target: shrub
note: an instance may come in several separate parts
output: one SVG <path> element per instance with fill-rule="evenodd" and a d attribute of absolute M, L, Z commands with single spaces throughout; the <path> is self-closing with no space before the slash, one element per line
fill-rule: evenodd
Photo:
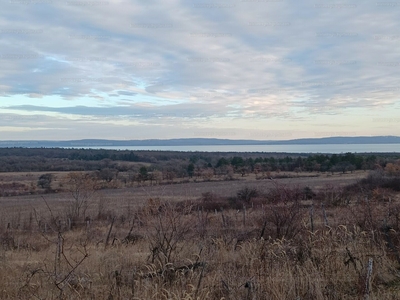
<path fill-rule="evenodd" d="M 373 190 L 377 188 L 387 188 L 391 189 L 395 191 L 400 191 L 400 176 L 396 176 L 388 174 L 387 174 L 382 170 L 375 170 L 371 172 L 370 172 L 367 178 L 361 180 L 359 184 L 364 188 L 368 190 Z"/>
<path fill-rule="evenodd" d="M 269 192 L 267 196 L 268 200 L 272 203 L 278 204 L 279 203 L 285 203 L 302 200 L 304 197 L 304 191 L 297 187 L 292 187 L 275 183 L 275 185 Z"/>
<path fill-rule="evenodd" d="M 193 207 L 194 210 L 215 211 L 219 211 L 222 209 L 228 209 L 230 206 L 226 199 L 214 193 L 210 192 L 204 192 L 206 193 L 202 193 L 202 196 L 200 200 L 201 202 Z"/>
<path fill-rule="evenodd" d="M 218 197 L 217 195 L 211 192 L 204 192 L 206 193 L 202 193 L 201 201 L 204 203 L 205 202 L 211 202 L 217 199 Z"/>
<path fill-rule="evenodd" d="M 290 204 L 278 205 L 273 205 L 265 208 L 264 227 L 268 228 L 270 232 L 266 231 L 271 237 L 280 239 L 283 238 L 288 239 L 292 239 L 296 237 L 304 227 L 302 225 L 303 213 L 300 205 L 298 202 L 294 202 Z"/>
<path fill-rule="evenodd" d="M 307 186 L 307 188 L 306 186 L 303 190 L 305 200 L 306 199 L 312 199 L 315 195 L 316 197 L 316 195 L 311 188 Z"/>
<path fill-rule="evenodd" d="M 53 179 L 53 175 L 51 173 L 48 173 L 41 175 L 39 178 L 37 185 L 42 188 L 47 190 L 51 190 L 51 184 Z"/>
<path fill-rule="evenodd" d="M 244 187 L 237 192 L 237 198 L 241 201 L 245 202 L 246 203 L 250 203 L 251 199 L 257 197 L 259 194 L 258 190 L 254 188 L 246 187 Z"/>

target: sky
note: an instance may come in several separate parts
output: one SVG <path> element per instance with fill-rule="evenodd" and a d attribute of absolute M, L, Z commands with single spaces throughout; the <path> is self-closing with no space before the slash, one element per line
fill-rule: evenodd
<path fill-rule="evenodd" d="M 212 138 L 274 140 L 343 136 L 400 135 L 400 2 L 351 0 L 339 2 L 332 0 L 233 0 L 229 1 L 171 0 L 100 0 L 96 1 L 74 0 L 3 0 L 0 11 L 0 140 L 144 139 L 195 138 Z"/>

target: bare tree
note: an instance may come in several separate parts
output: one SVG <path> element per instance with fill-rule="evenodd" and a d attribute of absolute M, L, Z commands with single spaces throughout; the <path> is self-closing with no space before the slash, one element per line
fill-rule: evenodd
<path fill-rule="evenodd" d="M 158 262 L 163 269 L 166 265 L 174 261 L 175 257 L 182 249 L 186 245 L 185 239 L 186 235 L 190 232 L 191 228 L 192 220 L 189 216 L 192 208 L 190 205 L 183 208 L 183 210 L 175 205 L 165 202 L 160 205 L 156 213 L 156 221 L 154 224 L 152 229 L 148 231 L 147 238 L 150 244 L 151 255 L 147 258 L 151 260 L 152 263 Z"/>
<path fill-rule="evenodd" d="M 66 184 L 70 193 L 72 197 L 69 208 L 69 215 L 71 219 L 75 220 L 82 216 L 85 217 L 86 212 L 88 205 L 89 200 L 90 200 L 97 189 L 97 180 L 92 176 L 88 173 L 71 172 L 67 175 Z"/>
<path fill-rule="evenodd" d="M 214 170 L 210 168 L 209 168 L 202 170 L 201 174 L 203 179 L 203 180 L 207 181 L 211 181 L 212 177 L 213 179 L 214 174 Z"/>

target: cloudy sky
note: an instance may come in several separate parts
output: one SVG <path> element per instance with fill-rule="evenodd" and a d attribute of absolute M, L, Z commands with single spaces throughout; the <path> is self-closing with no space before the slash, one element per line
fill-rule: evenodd
<path fill-rule="evenodd" d="M 203 137 L 214 138 L 274 140 L 308 137 L 388 135 L 400 135 L 400 2 L 389 2 L 349 0 L 345 2 L 314 0 L 293 1 L 285 0 L 233 0 L 229 1 L 171 0 L 100 0 L 96 1 L 74 0 L 3 0 L 0 12 L 0 140 L 35 139 L 61 140 L 91 138 L 129 139 Z"/>

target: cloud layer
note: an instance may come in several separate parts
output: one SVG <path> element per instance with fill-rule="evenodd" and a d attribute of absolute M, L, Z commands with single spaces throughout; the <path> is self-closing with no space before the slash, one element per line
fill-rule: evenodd
<path fill-rule="evenodd" d="M 2 4 L 0 15 L 0 117 L 7 121 L 0 125 L 0 139 L 23 139 L 29 138 L 63 139 L 58 132 L 67 132 L 64 138 L 113 138 L 129 128 L 133 131 L 126 138 L 159 138 L 212 136 L 226 138 L 278 139 L 336 135 L 400 134 L 396 115 L 399 111 L 400 55 L 398 51 L 400 44 L 400 2 L 349 1 L 345 3 L 307 0 L 299 2 L 283 0 L 247 1 L 129 1 L 115 0 L 93 1 L 11 0 Z"/>

